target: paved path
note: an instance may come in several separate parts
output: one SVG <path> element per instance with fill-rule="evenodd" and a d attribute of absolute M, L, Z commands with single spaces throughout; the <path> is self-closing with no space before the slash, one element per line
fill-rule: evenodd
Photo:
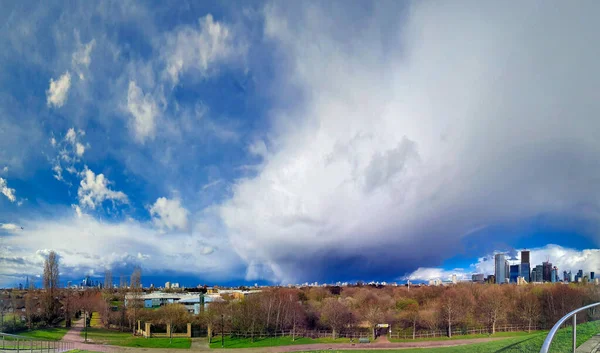
<path fill-rule="evenodd" d="M 594 336 L 577 348 L 576 353 L 600 353 L 600 335 L 595 335 L 597 336 Z"/>
<path fill-rule="evenodd" d="M 72 322 L 72 327 L 65 335 L 61 340 L 65 342 L 70 342 L 72 346 L 76 349 L 93 351 L 98 352 L 120 352 L 121 350 L 117 347 L 103 345 L 99 344 L 87 343 L 84 342 L 84 338 L 81 337 L 81 333 L 83 330 L 84 322 L 82 318 Z"/>

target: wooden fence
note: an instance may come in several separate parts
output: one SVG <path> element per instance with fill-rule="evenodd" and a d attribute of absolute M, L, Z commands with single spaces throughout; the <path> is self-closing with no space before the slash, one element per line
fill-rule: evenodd
<path fill-rule="evenodd" d="M 460 329 L 460 328 L 452 331 L 452 335 L 463 335 L 486 334 L 490 333 L 489 328 L 474 328 Z M 415 338 L 431 338 L 447 336 L 449 332 L 446 330 L 437 330 L 433 331 L 419 331 L 415 333 Z M 529 327 L 526 325 L 505 325 L 496 327 L 496 332 L 511 332 L 528 331 Z M 394 333 L 390 334 L 390 338 L 397 339 L 412 339 L 412 332 L 403 332 L 401 333 Z M 539 327 L 535 326 L 531 326 L 531 331 L 540 329 Z"/>

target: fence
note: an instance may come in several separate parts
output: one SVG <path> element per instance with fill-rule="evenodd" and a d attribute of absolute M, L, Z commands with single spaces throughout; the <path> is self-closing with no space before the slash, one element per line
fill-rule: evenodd
<path fill-rule="evenodd" d="M 0 333 L 1 339 L 2 340 L 0 352 L 18 352 L 16 353 L 24 352 L 48 352 L 57 353 L 66 352 L 75 348 L 73 342 L 55 341 L 51 341 L 43 340 L 22 336 Z"/>
<path fill-rule="evenodd" d="M 518 325 L 505 325 L 496 327 L 496 332 L 509 332 L 528 331 L 530 327 L 531 330 L 536 330 L 541 329 L 536 326 Z M 460 329 L 460 328 L 452 331 L 452 335 L 463 335 L 486 334 L 490 333 L 489 328 L 474 328 Z M 432 338 L 445 336 L 449 335 L 447 330 L 436 330 L 434 331 L 419 331 L 415 333 L 415 338 Z M 390 334 L 390 338 L 397 339 L 412 339 L 412 332 L 404 332 L 402 333 L 394 333 Z"/>
<path fill-rule="evenodd" d="M 296 330 L 284 330 L 273 332 L 260 331 L 254 332 L 243 331 L 245 332 L 228 331 L 222 332 L 226 336 L 246 338 L 254 337 L 255 338 L 263 338 L 274 337 L 291 336 L 313 338 L 324 338 L 332 336 L 332 331 L 320 330 L 311 330 L 300 329 Z M 352 338 L 357 339 L 363 337 L 370 337 L 370 333 L 366 331 L 344 331 L 336 333 L 336 337 L 341 338 Z M 220 336 L 221 332 L 218 327 L 212 332 L 216 336 Z"/>

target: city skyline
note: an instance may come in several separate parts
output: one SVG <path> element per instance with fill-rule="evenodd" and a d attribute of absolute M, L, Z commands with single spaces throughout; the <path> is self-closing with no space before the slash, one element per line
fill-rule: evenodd
<path fill-rule="evenodd" d="M 146 277 L 185 283 L 292 283 L 370 280 L 391 282 L 493 273 L 495 251 L 514 253 L 525 246 L 531 249 L 531 268 L 549 259 L 559 269 L 595 271 L 600 267 L 600 200 L 595 196 L 600 170 L 598 75 L 600 3 L 541 5 L 533 1 L 512 6 L 489 2 L 365 1 L 251 2 L 75 2 L 26 0 L 3 3 L 0 37 L 0 132 L 0 287 L 26 281 L 24 277 L 39 275 L 44 257 L 55 250 L 60 259 L 63 280 L 79 281 L 85 274 L 101 278 L 107 269 L 127 276 L 138 265 Z"/>

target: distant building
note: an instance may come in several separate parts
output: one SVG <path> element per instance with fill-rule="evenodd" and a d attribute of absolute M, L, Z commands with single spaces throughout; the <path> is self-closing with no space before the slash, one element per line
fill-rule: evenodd
<path fill-rule="evenodd" d="M 566 270 L 564 271 L 563 272 L 563 281 L 565 282 L 569 282 L 570 278 L 570 272 L 567 272 Z"/>
<path fill-rule="evenodd" d="M 518 264 L 516 265 L 510 265 L 509 274 L 509 283 L 517 283 L 517 278 L 520 277 L 520 265 Z"/>
<path fill-rule="evenodd" d="M 577 273 L 575 277 L 575 282 L 580 282 L 583 277 L 583 270 L 580 269 Z"/>
<path fill-rule="evenodd" d="M 486 280 L 487 283 L 492 284 L 496 283 L 495 276 L 496 275 L 489 275 Z"/>
<path fill-rule="evenodd" d="M 505 254 L 501 253 L 495 255 L 495 275 L 496 283 L 504 283 L 505 279 L 507 276 L 506 267 L 506 263 Z"/>
<path fill-rule="evenodd" d="M 457 284 L 458 281 L 457 278 L 456 274 L 452 274 L 451 279 L 451 280 L 453 284 Z"/>
<path fill-rule="evenodd" d="M 554 283 L 558 282 L 559 277 L 558 274 L 558 268 L 556 267 L 554 267 L 551 272 L 551 282 Z"/>
<path fill-rule="evenodd" d="M 595 278 L 595 272 L 591 271 L 593 272 L 590 272 L 590 279 L 592 282 Z"/>
<path fill-rule="evenodd" d="M 545 282 L 551 282 L 552 270 L 552 263 L 551 263 L 548 261 L 542 263 L 543 271 L 543 276 L 542 281 Z"/>
<path fill-rule="evenodd" d="M 530 262 L 530 251 L 524 250 L 522 251 L 521 252 L 521 264 L 527 263 L 528 265 Z"/>
<path fill-rule="evenodd" d="M 171 283 L 170 282 L 166 282 L 165 285 L 165 289 L 170 289 L 171 287 Z"/>
<path fill-rule="evenodd" d="M 541 265 L 537 265 L 534 270 L 535 270 L 535 275 L 533 275 L 534 271 L 532 269 L 532 282 L 543 282 L 543 266 Z"/>
<path fill-rule="evenodd" d="M 472 282 L 474 282 L 483 283 L 485 279 L 484 276 L 484 274 L 473 274 L 472 277 Z"/>
<path fill-rule="evenodd" d="M 576 275 L 570 272 L 569 274 L 570 276 L 569 280 L 570 282 L 574 282 L 576 281 L 575 279 Z"/>

